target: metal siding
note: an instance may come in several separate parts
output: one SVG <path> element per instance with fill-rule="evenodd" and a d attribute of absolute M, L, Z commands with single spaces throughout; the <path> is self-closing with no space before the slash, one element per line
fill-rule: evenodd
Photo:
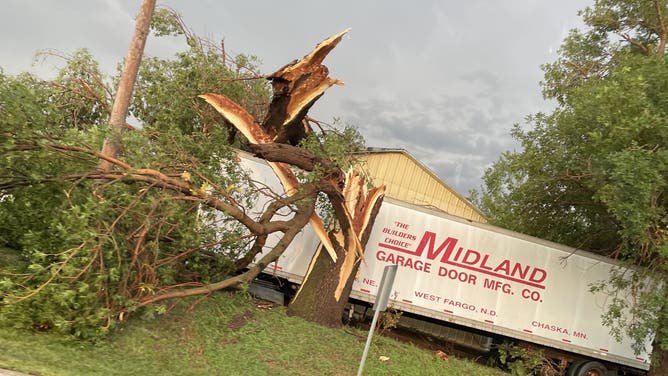
<path fill-rule="evenodd" d="M 406 184 L 410 185 L 413 189 L 414 193 L 414 201 L 419 202 L 425 205 L 429 205 L 438 206 L 438 201 L 434 199 L 433 195 L 429 195 L 427 192 L 427 187 L 430 182 L 434 182 L 434 179 L 428 174 L 419 166 L 414 164 L 416 172 L 415 177 L 407 181 Z"/>
<path fill-rule="evenodd" d="M 383 159 L 385 164 L 386 164 L 385 175 L 384 179 L 388 185 L 388 186 L 392 186 L 392 190 L 397 196 L 402 197 L 404 196 L 403 191 L 403 187 L 397 184 L 395 180 L 395 175 L 397 167 L 398 162 L 395 155 L 389 155 Z"/>
<path fill-rule="evenodd" d="M 454 211 L 455 215 L 461 216 L 464 214 L 464 210 L 463 205 L 458 199 L 454 198 L 453 199 Z"/>
<path fill-rule="evenodd" d="M 414 201 L 424 202 L 428 200 L 428 197 L 425 196 L 425 192 L 424 187 L 426 185 L 429 178 L 426 173 L 422 169 L 415 165 L 414 166 L 414 171 L 411 179 L 405 182 L 408 185 L 412 187 L 412 192 Z"/>
<path fill-rule="evenodd" d="M 436 189 L 437 183 L 433 180 L 429 180 L 429 181 L 425 190 L 425 194 L 427 197 L 431 197 L 435 202 L 439 200 L 436 197 Z"/>
<path fill-rule="evenodd" d="M 386 185 L 386 195 L 398 199 L 418 205 L 431 206 L 438 208 L 448 213 L 466 218 L 470 220 L 485 222 L 484 218 L 472 208 L 470 203 L 459 198 L 455 192 L 439 179 L 435 178 L 431 173 L 404 153 L 398 152 L 379 152 L 359 155 L 359 159 L 365 161 L 365 169 L 375 185 Z"/>
<path fill-rule="evenodd" d="M 420 191 L 423 184 L 424 176 L 424 171 L 403 155 L 399 154 L 395 154 L 402 167 L 402 173 L 395 182 L 404 188 L 404 196 L 402 199 L 409 202 L 424 202 Z"/>
<path fill-rule="evenodd" d="M 387 164 L 383 163 L 384 161 L 385 163 L 385 158 L 371 158 L 370 161 L 372 162 L 372 166 L 368 166 L 370 167 L 370 171 L 372 171 L 373 176 L 374 176 L 379 179 L 383 179 L 382 180 L 384 184 L 386 181 L 385 177 L 387 176 Z"/>
<path fill-rule="evenodd" d="M 457 202 L 457 197 L 450 192 L 448 192 L 447 197 L 447 204 L 446 204 L 448 208 L 450 213 L 455 214 L 456 214 L 457 210 L 457 206 L 458 200 Z"/>
<path fill-rule="evenodd" d="M 394 159 L 396 167 L 394 171 L 392 181 L 403 188 L 403 190 L 407 190 L 409 188 L 404 182 L 404 177 L 408 168 L 407 164 L 407 160 L 399 155 L 396 155 Z"/>
<path fill-rule="evenodd" d="M 437 202 L 441 204 L 439 205 L 433 205 L 437 207 L 442 207 L 443 205 L 442 204 L 447 196 L 447 192 L 440 187 L 435 187 L 434 199 L 436 203 Z"/>

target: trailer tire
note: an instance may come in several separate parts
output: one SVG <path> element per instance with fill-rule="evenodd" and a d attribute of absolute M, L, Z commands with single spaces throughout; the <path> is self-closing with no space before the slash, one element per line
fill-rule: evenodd
<path fill-rule="evenodd" d="M 602 363 L 594 361 L 586 361 L 575 369 L 574 376 L 605 376 L 607 371 L 606 367 Z"/>
<path fill-rule="evenodd" d="M 581 359 L 571 363 L 568 368 L 566 374 L 566 376 L 576 376 L 578 369 L 585 363 L 590 361 L 585 359 Z"/>

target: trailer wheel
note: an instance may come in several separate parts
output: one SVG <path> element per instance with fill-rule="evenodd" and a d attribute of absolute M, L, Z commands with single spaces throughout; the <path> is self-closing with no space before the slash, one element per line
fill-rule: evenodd
<path fill-rule="evenodd" d="M 568 368 L 566 374 L 566 376 L 576 376 L 578 369 L 585 363 L 590 361 L 582 359 L 581 359 L 571 363 Z"/>
<path fill-rule="evenodd" d="M 602 363 L 594 361 L 586 361 L 578 367 L 575 371 L 574 376 L 605 376 L 607 369 Z"/>

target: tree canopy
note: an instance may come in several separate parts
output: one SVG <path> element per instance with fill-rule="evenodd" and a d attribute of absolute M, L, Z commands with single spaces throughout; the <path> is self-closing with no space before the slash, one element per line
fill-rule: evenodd
<path fill-rule="evenodd" d="M 542 84 L 545 98 L 556 102 L 556 107 L 550 114 L 540 113 L 529 116 L 526 125 L 516 125 L 511 134 L 522 146 L 522 150 L 505 152 L 485 174 L 479 204 L 494 224 L 616 258 L 640 273 L 620 273 L 605 284 L 591 288 L 609 290 L 615 296 L 604 319 L 610 326 L 613 334 L 627 333 L 637 340 L 638 346 L 643 346 L 649 333 L 657 331 L 657 344 L 668 349 L 667 265 L 668 247 L 668 89 L 668 60 L 666 56 L 668 37 L 667 4 L 665 0 L 599 0 L 580 13 L 587 26 L 584 31 L 574 30 L 564 39 L 557 61 L 543 66 L 545 78 Z M 630 291 L 635 305 L 630 305 L 626 294 Z"/>
<path fill-rule="evenodd" d="M 157 36 L 174 35 L 185 37 L 188 49 L 168 59 L 143 58 L 129 110 L 140 129 L 126 123 L 124 132 L 117 132 L 108 125 L 117 77 L 107 78 L 87 50 L 80 50 L 65 58 L 66 64 L 54 80 L 43 80 L 27 74 L 12 76 L 0 74 L 0 322 L 14 326 L 58 331 L 84 338 L 105 334 L 117 321 L 138 310 L 148 316 L 165 311 L 164 299 L 207 291 L 248 281 L 279 255 L 312 216 L 318 193 L 327 188 L 322 168 L 312 167 L 315 173 L 303 172 L 298 190 L 288 197 L 282 192 L 269 193 L 237 164 L 235 148 L 246 148 L 249 141 L 218 112 L 199 97 L 202 93 L 218 93 L 241 105 L 258 120 L 271 108 L 272 90 L 267 79 L 258 73 L 254 56 L 228 56 L 222 44 L 214 44 L 193 34 L 172 9 L 157 10 L 152 26 Z M 330 157 L 329 168 L 345 168 L 350 161 L 344 155 L 359 146 L 360 135 L 350 128 L 340 131 L 321 123 L 320 132 L 306 133 L 300 155 L 321 162 Z M 255 257 L 263 252 L 268 234 L 280 234 L 283 239 L 250 270 L 246 269 Z M 108 137 L 115 137 L 120 149 L 111 156 L 99 152 Z M 257 215 L 248 211 L 262 195 L 272 198 Z M 111 169 L 98 169 L 101 159 L 110 163 Z M 280 210 L 293 215 L 273 217 Z M 300 123 L 307 111 L 300 111 L 297 118 Z"/>

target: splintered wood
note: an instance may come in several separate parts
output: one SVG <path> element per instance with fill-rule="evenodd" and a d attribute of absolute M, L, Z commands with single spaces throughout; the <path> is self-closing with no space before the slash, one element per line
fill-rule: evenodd
<path fill-rule="evenodd" d="M 263 122 L 256 121 L 250 113 L 229 98 L 221 94 L 209 93 L 200 96 L 216 109 L 226 120 L 241 132 L 253 144 L 287 143 L 295 145 L 311 131 L 304 119 L 309 109 L 328 88 L 335 84 L 344 84 L 339 80 L 328 77 L 328 69 L 322 63 L 326 56 L 349 30 L 348 29 L 319 43 L 313 51 L 300 60 L 290 63 L 268 77 L 272 81 L 273 97 Z M 279 178 L 287 195 L 296 194 L 300 184 L 288 164 L 279 162 L 270 162 L 271 167 Z M 321 219 L 315 213 L 311 218 L 310 222 L 330 256 L 335 262 L 337 257 Z"/>

